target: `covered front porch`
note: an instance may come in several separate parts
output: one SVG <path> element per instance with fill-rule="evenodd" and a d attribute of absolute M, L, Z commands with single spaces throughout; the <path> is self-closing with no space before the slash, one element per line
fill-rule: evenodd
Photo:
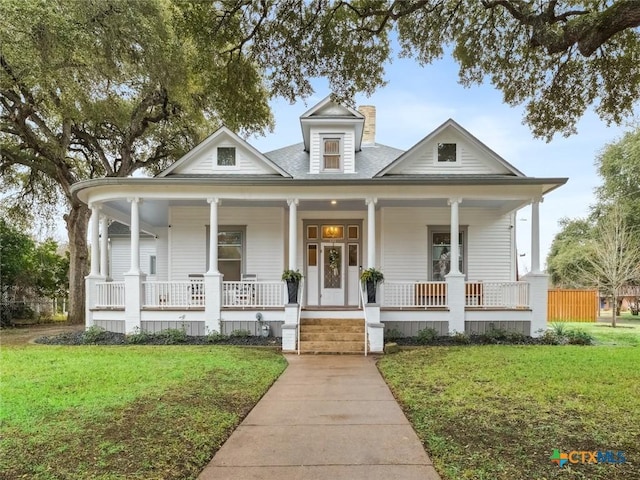
<path fill-rule="evenodd" d="M 546 276 L 539 273 L 538 222 L 539 197 L 530 196 L 532 192 L 503 189 L 499 201 L 491 188 L 466 186 L 468 198 L 446 196 L 447 188 L 434 187 L 428 191 L 407 186 L 401 189 L 380 186 L 377 197 L 366 197 L 367 189 L 352 185 L 334 186 L 328 191 L 289 191 L 259 187 L 249 199 L 231 195 L 210 197 L 204 184 L 168 194 L 151 180 L 141 188 L 92 189 L 90 236 L 92 248 L 91 271 L 86 280 L 87 324 L 126 334 L 137 331 L 155 332 L 169 328 L 184 328 L 190 336 L 246 330 L 258 335 L 267 324 L 271 336 L 282 337 L 285 350 L 296 350 L 300 316 L 323 318 L 324 312 L 359 311 L 356 321 L 365 321 L 370 352 L 382 350 L 385 329 L 395 329 L 408 336 L 428 326 L 444 334 L 502 328 L 532 335 L 546 326 Z M 532 273 L 518 279 L 515 263 L 514 229 L 515 211 L 528 203 L 532 210 Z M 116 274 L 109 257 L 117 254 L 107 232 L 110 220 L 128 225 L 128 270 Z M 358 275 L 369 266 L 381 269 L 386 274 L 374 305 L 364 302 Z M 288 303 L 286 284 L 280 278 L 284 269 L 299 270 L 305 275 L 297 303 Z M 141 233 L 154 242 L 153 260 L 142 258 Z M 488 241 L 494 242 L 501 253 L 485 248 Z"/>

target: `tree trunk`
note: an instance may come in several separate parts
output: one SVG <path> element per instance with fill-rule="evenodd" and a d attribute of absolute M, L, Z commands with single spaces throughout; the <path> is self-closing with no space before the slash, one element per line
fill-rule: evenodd
<path fill-rule="evenodd" d="M 91 212 L 87 206 L 82 204 L 77 204 L 72 206 L 70 212 L 64 217 L 66 221 L 69 241 L 70 264 L 69 267 L 69 289 L 68 322 L 74 324 L 81 324 L 85 322 L 85 309 L 84 280 L 88 273 L 88 251 L 87 236 L 88 224 Z"/>
<path fill-rule="evenodd" d="M 613 294 L 612 301 L 613 308 L 612 309 L 612 327 L 616 327 L 617 309 L 618 311 L 617 300 L 617 296 L 614 292 Z"/>

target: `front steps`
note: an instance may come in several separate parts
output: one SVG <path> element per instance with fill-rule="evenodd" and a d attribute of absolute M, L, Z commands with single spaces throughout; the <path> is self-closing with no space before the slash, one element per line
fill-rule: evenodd
<path fill-rule="evenodd" d="M 300 353 L 331 353 L 354 354 L 364 354 L 364 340 L 365 330 L 364 319 L 308 318 L 302 318 L 300 321 Z"/>

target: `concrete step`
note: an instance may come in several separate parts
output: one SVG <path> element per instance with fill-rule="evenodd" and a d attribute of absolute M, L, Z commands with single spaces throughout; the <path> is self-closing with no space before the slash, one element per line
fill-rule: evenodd
<path fill-rule="evenodd" d="M 319 341 L 300 341 L 300 349 L 302 353 L 359 353 L 364 352 L 364 344 L 363 340 L 356 342 L 351 341 L 335 342 L 325 341 L 327 342 Z"/>
<path fill-rule="evenodd" d="M 333 332 L 308 332 L 303 328 L 300 335 L 301 341 L 320 341 L 325 342 L 329 341 L 334 342 L 351 342 L 364 341 L 364 331 L 355 333 Z"/>
<path fill-rule="evenodd" d="M 309 318 L 307 319 L 301 319 L 300 332 L 300 349 L 302 353 L 362 353 L 364 350 L 364 334 L 365 330 L 364 319 L 324 318 Z"/>
<path fill-rule="evenodd" d="M 355 333 L 364 334 L 364 324 L 360 325 L 352 325 L 344 326 L 330 325 L 326 326 L 322 325 L 301 325 L 301 332 L 310 333 Z"/>

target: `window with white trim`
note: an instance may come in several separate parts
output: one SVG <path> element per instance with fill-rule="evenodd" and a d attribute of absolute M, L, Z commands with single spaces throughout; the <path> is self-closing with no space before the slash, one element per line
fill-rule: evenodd
<path fill-rule="evenodd" d="M 429 227 L 429 254 L 430 258 L 429 271 L 429 279 L 433 281 L 444 281 L 446 275 L 450 270 L 451 242 L 450 227 L 446 226 L 436 226 L 434 227 Z M 466 254 L 467 248 L 466 244 L 467 234 L 467 227 L 461 225 L 459 228 L 458 251 L 459 255 L 459 263 L 458 268 L 461 273 L 466 273 Z"/>
<path fill-rule="evenodd" d="M 457 143 L 437 143 L 437 161 L 440 163 L 453 163 L 457 162 Z"/>
<path fill-rule="evenodd" d="M 157 259 L 156 255 L 151 255 L 149 258 L 149 275 L 156 275 L 157 271 Z"/>
<path fill-rule="evenodd" d="M 333 138 L 325 137 L 323 140 L 323 170 L 341 170 L 341 138 Z"/>
<path fill-rule="evenodd" d="M 242 273 L 244 273 L 245 244 L 246 234 L 246 226 L 234 226 L 220 225 L 218 228 L 218 269 L 224 276 L 224 281 L 240 281 Z M 210 227 L 206 224 L 206 268 L 209 269 L 210 257 L 209 259 L 210 231 Z"/>

